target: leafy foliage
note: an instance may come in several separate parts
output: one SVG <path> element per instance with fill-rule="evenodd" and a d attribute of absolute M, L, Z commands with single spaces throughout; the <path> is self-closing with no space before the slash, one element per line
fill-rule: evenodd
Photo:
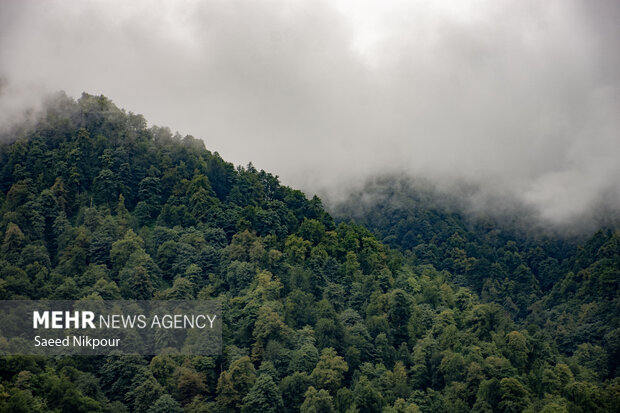
<path fill-rule="evenodd" d="M 570 411 L 616 411 L 620 401 L 620 240 L 618 231 L 600 231 L 580 246 L 560 239 L 542 239 L 469 222 L 457 214 L 422 206 L 400 193 L 354 217 L 377 233 L 355 223 L 335 223 L 316 197 L 308 199 L 302 192 L 280 185 L 277 177 L 251 166 L 235 168 L 191 136 L 182 137 L 164 128 L 148 127 L 142 117 L 119 109 L 105 97 L 84 95 L 77 102 L 60 95 L 36 126 L 17 131 L 12 142 L 0 146 L 0 299 L 78 299 L 88 296 L 109 299 L 222 299 L 224 310 L 224 353 L 216 358 L 163 355 L 150 358 L 130 356 L 52 358 L 17 356 L 0 357 L 0 411 L 120 412 L 285 411 L 319 412 Z"/>

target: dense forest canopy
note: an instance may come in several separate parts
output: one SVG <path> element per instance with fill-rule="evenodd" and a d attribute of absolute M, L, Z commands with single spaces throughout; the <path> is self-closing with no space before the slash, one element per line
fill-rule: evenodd
<path fill-rule="evenodd" d="M 1 356 L 0 361 L 0 411 L 15 412 L 385 412 L 619 412 L 620 400 L 620 234 L 616 228 L 603 229 L 579 244 L 561 239 L 531 237 L 511 231 L 500 231 L 490 222 L 473 225 L 457 213 L 417 203 L 415 191 L 393 192 L 358 215 L 344 205 L 335 221 L 316 196 L 309 199 L 300 191 L 281 185 L 277 177 L 251 166 L 235 167 L 204 147 L 203 141 L 147 125 L 144 117 L 120 110 L 108 98 L 84 94 L 77 102 L 60 94 L 36 123 L 12 131 L 0 148 L 0 299 L 221 299 L 224 311 L 224 351 L 219 357 L 177 355 L 82 357 Z"/>

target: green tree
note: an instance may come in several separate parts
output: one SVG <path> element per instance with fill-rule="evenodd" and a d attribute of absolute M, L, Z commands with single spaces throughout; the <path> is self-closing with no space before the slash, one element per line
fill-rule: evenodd
<path fill-rule="evenodd" d="M 141 374 L 138 381 L 134 379 L 132 385 L 132 389 L 126 394 L 125 399 L 132 408 L 133 411 L 137 413 L 144 413 L 148 412 L 153 404 L 153 400 L 158 400 L 164 393 L 162 386 L 158 383 L 152 375 L 148 375 L 145 380 Z"/>
<path fill-rule="evenodd" d="M 500 381 L 500 391 L 501 399 L 498 406 L 502 412 L 513 413 L 522 412 L 529 406 L 529 395 L 527 389 L 517 380 L 513 378 L 505 378 Z"/>
<path fill-rule="evenodd" d="M 283 411 L 283 402 L 280 391 L 274 382 L 271 376 L 267 374 L 261 374 L 256 380 L 254 384 L 247 394 L 243 399 L 243 403 L 241 411 L 244 413 L 261 413 L 265 412 L 278 413 Z"/>
<path fill-rule="evenodd" d="M 359 411 L 373 413 L 373 412 L 380 413 L 385 403 L 381 395 L 374 385 L 370 382 L 366 376 L 362 376 L 356 384 L 353 393 L 355 404 Z"/>
<path fill-rule="evenodd" d="M 507 341 L 506 345 L 507 349 L 507 356 L 513 365 L 519 369 L 523 369 L 527 366 L 529 351 L 527 339 L 524 335 L 517 331 L 513 331 L 508 333 L 506 337 Z"/>
<path fill-rule="evenodd" d="M 123 268 L 133 253 L 144 248 L 144 241 L 130 229 L 125 234 L 122 240 L 117 241 L 112 244 L 110 255 L 112 265 L 115 270 L 118 271 Z"/>
<path fill-rule="evenodd" d="M 292 412 L 299 411 L 300 407 L 304 400 L 304 395 L 308 389 L 311 383 L 309 376 L 304 372 L 300 372 L 296 371 L 292 375 L 284 377 L 280 383 L 280 388 L 284 406 L 286 411 Z"/>
<path fill-rule="evenodd" d="M 178 399 L 182 405 L 188 404 L 194 397 L 199 396 L 206 395 L 208 392 L 205 381 L 204 375 L 199 373 L 192 369 L 187 367 L 181 367 L 176 371 L 177 379 L 176 388 L 178 396 Z"/>
<path fill-rule="evenodd" d="M 219 410 L 225 412 L 231 412 L 238 411 L 243 405 L 242 400 L 252 387 L 256 379 L 256 375 L 255 370 L 248 356 L 244 356 L 232 362 L 229 369 L 222 372 L 218 380 L 217 387 L 217 396 L 216 401 Z"/>
<path fill-rule="evenodd" d="M 305 372 L 310 374 L 316 365 L 319 359 L 319 354 L 317 348 L 313 344 L 309 343 L 305 343 L 297 350 L 292 353 L 289 369 L 292 372 Z"/>
<path fill-rule="evenodd" d="M 408 342 L 409 339 L 407 326 L 412 315 L 411 306 L 411 301 L 408 295 L 403 290 L 397 289 L 392 291 L 389 300 L 388 320 L 390 325 L 390 336 L 392 344 L 399 344 L 404 342 Z"/>
<path fill-rule="evenodd" d="M 300 408 L 300 413 L 334 413 L 333 399 L 327 391 L 323 389 L 317 391 L 314 387 L 310 386 L 306 392 L 304 396 L 304 401 Z"/>
<path fill-rule="evenodd" d="M 26 239 L 22 231 L 16 224 L 10 223 L 7 227 L 1 248 L 1 251 L 4 258 L 10 263 L 16 264 L 19 261 L 21 250 L 25 245 Z"/>
<path fill-rule="evenodd" d="M 183 413 L 183 409 L 181 407 L 178 402 L 176 402 L 169 394 L 165 394 L 155 401 L 148 411 L 148 413 Z"/>
<path fill-rule="evenodd" d="M 342 357 L 337 355 L 336 351 L 332 348 L 326 348 L 322 350 L 319 361 L 310 376 L 311 379 L 318 389 L 326 389 L 332 394 L 334 394 L 340 386 L 344 377 L 344 373 L 348 372 L 348 366 Z"/>

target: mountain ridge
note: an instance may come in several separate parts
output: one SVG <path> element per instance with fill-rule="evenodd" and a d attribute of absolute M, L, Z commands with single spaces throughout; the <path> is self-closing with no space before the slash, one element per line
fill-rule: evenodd
<path fill-rule="evenodd" d="M 222 411 L 339 411 L 389 412 L 498 411 L 615 411 L 619 398 L 618 274 L 620 251 L 617 232 L 598 233 L 580 247 L 554 255 L 535 243 L 525 246 L 494 233 L 481 238 L 455 217 L 428 214 L 427 224 L 412 232 L 410 249 L 398 244 L 422 219 L 405 220 L 403 237 L 382 243 L 366 226 L 332 219 L 317 196 L 309 199 L 300 191 L 281 185 L 277 177 L 252 166 L 234 167 L 193 137 L 174 135 L 166 128 L 148 127 L 143 117 L 121 110 L 105 97 L 85 94 L 77 101 L 60 96 L 33 125 L 16 130 L 10 140 L 0 145 L 0 187 L 2 244 L 0 250 L 0 299 L 222 299 L 224 311 L 224 354 L 212 357 L 160 355 L 151 358 L 130 356 L 45 358 L 24 356 L 0 357 L 0 411 Z M 409 213 L 406 209 L 396 210 L 388 232 Z M 552 284 L 540 285 L 553 270 Z"/>

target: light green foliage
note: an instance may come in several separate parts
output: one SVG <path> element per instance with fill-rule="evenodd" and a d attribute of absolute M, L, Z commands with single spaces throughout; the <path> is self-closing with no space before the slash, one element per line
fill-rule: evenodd
<path fill-rule="evenodd" d="M 317 391 L 314 387 L 310 386 L 305 394 L 305 398 L 300 410 L 301 413 L 334 413 L 333 399 L 327 391 L 323 389 Z"/>
<path fill-rule="evenodd" d="M 325 389 L 334 395 L 344 378 L 344 374 L 349 370 L 347 364 L 341 356 L 338 356 L 333 348 L 326 348 L 322 350 L 319 361 L 310 376 L 316 387 L 320 389 Z"/>
<path fill-rule="evenodd" d="M 235 411 L 242 407 L 242 400 L 252 387 L 256 379 L 256 375 L 254 367 L 251 362 L 249 357 L 246 356 L 239 359 L 235 360 L 227 371 L 222 372 L 218 380 L 217 387 L 217 404 L 220 411 Z"/>

